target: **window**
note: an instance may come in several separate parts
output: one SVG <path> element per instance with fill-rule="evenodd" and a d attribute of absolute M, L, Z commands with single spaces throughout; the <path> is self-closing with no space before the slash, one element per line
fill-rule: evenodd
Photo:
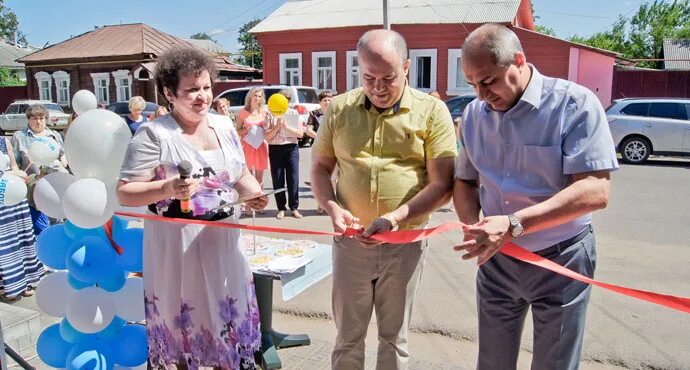
<path fill-rule="evenodd" d="M 462 66 L 462 49 L 448 49 L 448 68 L 447 95 L 458 95 L 473 92 L 473 88 L 466 82 Z"/>
<path fill-rule="evenodd" d="M 248 92 L 248 88 L 247 90 L 243 90 L 233 91 L 227 93 L 221 96 L 221 97 L 227 99 L 229 102 L 230 107 L 243 106 L 245 105 L 245 98 Z"/>
<path fill-rule="evenodd" d="M 70 106 L 70 75 L 66 72 L 62 71 L 58 71 L 53 73 L 53 78 L 55 81 L 57 96 L 57 103 L 61 105 Z"/>
<path fill-rule="evenodd" d="M 346 51 L 346 84 L 347 90 L 355 89 L 361 86 L 359 73 L 358 56 L 357 51 Z"/>
<path fill-rule="evenodd" d="M 321 91 L 326 90 L 331 91 L 335 91 L 336 87 L 335 73 L 336 69 L 336 51 L 332 51 L 328 52 L 312 52 L 312 77 L 313 87 Z"/>
<path fill-rule="evenodd" d="M 315 90 L 314 90 L 310 88 L 306 88 L 302 89 L 297 89 L 298 101 L 298 103 L 302 103 L 319 104 L 318 96 Z"/>
<path fill-rule="evenodd" d="M 279 54 L 280 72 L 280 83 L 285 85 L 289 85 L 293 86 L 302 84 L 301 63 L 301 53 L 289 53 L 285 54 Z"/>
<path fill-rule="evenodd" d="M 679 109 L 680 107 L 678 103 L 653 103 L 650 105 L 649 114 L 650 117 L 665 118 L 678 119 L 682 119 L 679 114 Z"/>
<path fill-rule="evenodd" d="M 132 77 L 128 70 L 118 70 L 112 73 L 114 80 L 115 78 L 116 88 L 116 93 L 117 101 L 127 101 L 131 98 L 132 94 L 131 86 L 132 84 Z"/>
<path fill-rule="evenodd" d="M 410 50 L 410 55 L 411 63 L 409 80 L 411 86 L 418 89 L 426 92 L 430 92 L 436 90 L 436 63 L 437 49 L 418 49 L 416 50 Z"/>
<path fill-rule="evenodd" d="M 106 104 L 110 102 L 109 95 L 109 90 L 110 74 L 106 72 L 104 73 L 90 73 L 93 80 L 94 90 L 98 103 L 104 103 Z"/>
<path fill-rule="evenodd" d="M 39 100 L 52 100 L 51 88 L 52 86 L 52 79 L 50 75 L 46 72 L 41 71 L 36 73 L 35 76 L 38 84 L 39 96 Z"/>
<path fill-rule="evenodd" d="M 621 108 L 621 113 L 626 115 L 643 116 L 647 116 L 649 107 L 649 103 L 634 103 L 628 105 L 622 109 Z"/>

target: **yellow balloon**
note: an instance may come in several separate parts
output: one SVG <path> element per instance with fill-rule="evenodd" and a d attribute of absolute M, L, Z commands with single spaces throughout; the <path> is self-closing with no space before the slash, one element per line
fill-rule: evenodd
<path fill-rule="evenodd" d="M 287 98 L 283 95 L 279 93 L 275 93 L 269 98 L 267 103 L 269 110 L 274 116 L 279 117 L 283 115 L 287 112 L 288 108 L 288 102 Z"/>

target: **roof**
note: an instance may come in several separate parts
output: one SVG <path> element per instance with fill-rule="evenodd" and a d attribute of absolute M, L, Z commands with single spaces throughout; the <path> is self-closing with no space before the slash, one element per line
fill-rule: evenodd
<path fill-rule="evenodd" d="M 111 58 L 115 59 L 124 57 L 150 54 L 154 57 L 159 55 L 174 45 L 190 45 L 181 39 L 155 29 L 145 24 L 138 23 L 135 24 L 111 25 L 103 26 L 46 48 L 17 60 L 24 63 L 54 62 L 60 60 L 82 60 L 92 58 Z"/>
<path fill-rule="evenodd" d="M 216 55 L 215 58 L 215 63 L 218 71 L 245 72 L 252 73 L 259 73 L 260 70 L 252 67 L 232 62 L 229 58 L 224 56 Z"/>
<path fill-rule="evenodd" d="M 200 48 L 208 51 L 215 54 L 229 54 L 222 46 L 215 42 L 211 40 L 203 39 L 196 39 L 186 38 L 182 40 Z"/>
<path fill-rule="evenodd" d="M 664 62 L 664 69 L 671 70 L 690 70 L 690 39 L 667 39 L 669 38 L 663 40 L 663 53 L 665 61 Z"/>
<path fill-rule="evenodd" d="M 22 48 L 9 44 L 2 40 L 0 40 L 0 67 L 6 68 L 17 69 L 23 69 L 24 65 L 15 61 L 17 59 L 36 51 L 35 49 Z"/>
<path fill-rule="evenodd" d="M 291 30 L 333 28 L 355 26 L 382 25 L 383 13 L 381 2 L 368 0 L 305 0 L 301 1 L 288 1 L 250 30 L 251 33 L 273 32 Z M 390 0 L 390 24 L 478 24 L 491 22 L 496 23 L 512 23 L 516 16 L 521 0 Z"/>

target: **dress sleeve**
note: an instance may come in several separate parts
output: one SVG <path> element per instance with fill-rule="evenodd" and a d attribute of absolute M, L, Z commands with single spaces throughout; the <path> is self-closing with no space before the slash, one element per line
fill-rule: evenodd
<path fill-rule="evenodd" d="M 130 142 L 127 148 L 120 173 L 120 179 L 127 182 L 138 181 L 150 181 L 154 176 L 154 170 L 160 163 L 160 139 L 152 128 L 149 122 L 140 128 Z"/>

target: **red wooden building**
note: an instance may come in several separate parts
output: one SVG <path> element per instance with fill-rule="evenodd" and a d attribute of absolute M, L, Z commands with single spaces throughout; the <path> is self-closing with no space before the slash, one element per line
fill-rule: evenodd
<path fill-rule="evenodd" d="M 409 78 L 410 85 L 424 91 L 437 91 L 444 97 L 473 92 L 470 86 L 465 82 L 461 67 L 462 59 L 462 45 L 466 36 L 481 24 L 492 22 L 510 25 L 521 40 L 529 62 L 533 63 L 541 73 L 578 82 L 594 91 L 605 106 L 610 102 L 615 53 L 569 42 L 535 32 L 530 0 L 478 0 L 461 2 L 446 0 L 390 0 L 390 20 L 393 29 L 401 33 L 406 39 L 412 63 Z M 251 30 L 262 46 L 264 83 L 312 86 L 320 90 L 346 91 L 359 85 L 356 44 L 360 36 L 367 30 L 382 27 L 382 1 L 362 0 L 303 0 L 288 1 Z"/>

